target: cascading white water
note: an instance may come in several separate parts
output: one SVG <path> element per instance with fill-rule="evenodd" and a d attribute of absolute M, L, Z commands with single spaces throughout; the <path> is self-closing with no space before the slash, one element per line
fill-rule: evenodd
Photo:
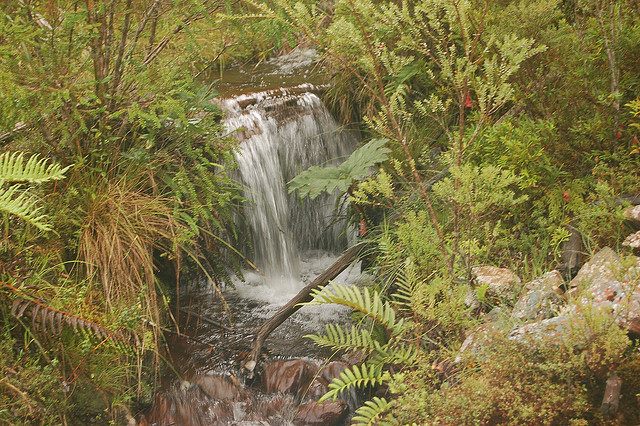
<path fill-rule="evenodd" d="M 224 100 L 221 105 L 226 112 L 225 125 L 228 131 L 235 132 L 242 142 L 236 156 L 240 178 L 245 187 L 245 196 L 249 201 L 244 213 L 245 225 L 244 230 L 251 238 L 254 258 L 267 280 L 275 286 L 296 286 L 300 281 L 300 261 L 303 254 L 313 250 L 332 252 L 340 251 L 346 246 L 347 238 L 344 221 L 334 221 L 335 211 L 339 203 L 338 195 L 325 195 L 313 200 L 300 200 L 297 195 L 287 193 L 286 183 L 303 170 L 313 165 L 324 165 L 340 162 L 354 150 L 355 140 L 352 133 L 340 127 L 310 85 L 301 85 L 293 88 L 274 91 L 254 93 Z"/>

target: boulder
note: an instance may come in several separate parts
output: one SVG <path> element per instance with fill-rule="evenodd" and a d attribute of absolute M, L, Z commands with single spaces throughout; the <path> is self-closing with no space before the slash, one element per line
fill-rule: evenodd
<path fill-rule="evenodd" d="M 321 368 L 314 378 L 305 396 L 307 398 L 316 400 L 323 396 L 329 390 L 328 386 L 334 378 L 337 378 L 343 370 L 349 366 L 347 363 L 339 361 L 332 361 Z"/>
<path fill-rule="evenodd" d="M 225 375 L 198 375 L 192 378 L 192 382 L 200 387 L 210 398 L 220 400 L 235 401 L 243 399 L 246 394 L 239 381 L 235 376 Z"/>
<path fill-rule="evenodd" d="M 629 247 L 635 250 L 639 250 L 640 248 L 640 231 L 637 232 L 632 234 L 627 237 L 621 245 Z"/>
<path fill-rule="evenodd" d="M 571 289 L 568 295 L 580 297 L 579 304 L 588 305 L 600 308 L 613 315 L 620 326 L 635 334 L 640 334 L 640 257 L 624 259 L 607 246 L 593 256 L 580 270 L 570 284 Z M 566 330 L 577 305 L 573 302 L 557 317 L 526 325 L 515 331 L 511 335 L 536 334 L 558 334 Z"/>
<path fill-rule="evenodd" d="M 310 362 L 302 359 L 294 359 L 292 360 L 278 360 L 269 362 L 265 364 L 262 378 L 262 383 L 264 388 L 267 393 L 288 393 L 300 398 L 306 393 L 317 372 L 317 367 Z"/>
<path fill-rule="evenodd" d="M 624 214 L 625 218 L 630 221 L 640 224 L 640 205 L 636 205 L 625 209 Z"/>
<path fill-rule="evenodd" d="M 472 273 L 474 281 L 477 286 L 483 285 L 487 286 L 487 295 L 491 298 L 495 298 L 501 301 L 513 301 L 520 290 L 521 279 L 509 269 L 505 268 L 500 268 L 492 266 L 480 266 L 472 268 Z"/>
<path fill-rule="evenodd" d="M 511 316 L 515 319 L 525 321 L 547 319 L 553 317 L 563 303 L 563 299 L 560 295 L 564 281 L 559 271 L 555 270 L 543 275 L 525 285 L 526 293 L 520 297 L 514 306 Z"/>
<path fill-rule="evenodd" d="M 491 342 L 492 335 L 500 331 L 493 322 L 488 322 L 476 328 L 467 335 L 453 361 L 454 365 L 461 362 L 466 354 L 470 353 L 477 354 L 480 349 Z"/>
<path fill-rule="evenodd" d="M 595 254 L 579 271 L 570 284 L 571 288 L 576 289 L 588 286 L 593 289 L 600 287 L 604 290 L 611 282 L 615 281 L 620 269 L 621 260 L 618 254 L 614 252 L 611 248 L 605 247 Z"/>
<path fill-rule="evenodd" d="M 511 331 L 509 338 L 517 340 L 520 340 L 528 338 L 538 339 L 549 338 L 559 338 L 569 331 L 575 314 L 575 306 L 571 306 L 566 309 L 556 317 L 546 319 L 526 324 Z"/>
<path fill-rule="evenodd" d="M 294 419 L 294 425 L 299 426 L 325 426 L 338 425 L 343 423 L 348 413 L 348 408 L 346 402 L 339 400 L 334 401 L 327 401 L 320 403 L 316 401 L 307 402 L 299 406 Z"/>

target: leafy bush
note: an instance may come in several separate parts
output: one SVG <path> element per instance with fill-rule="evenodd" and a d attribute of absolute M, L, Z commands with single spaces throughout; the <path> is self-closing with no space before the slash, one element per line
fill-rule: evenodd
<path fill-rule="evenodd" d="M 433 368 L 424 364 L 415 371 L 409 371 L 400 376 L 394 387 L 399 396 L 394 413 L 402 423 L 437 424 L 529 424 L 596 424 L 605 422 L 599 410 L 605 382 L 610 368 L 622 365 L 621 370 L 637 369 L 638 355 L 629 353 L 630 343 L 625 332 L 616 325 L 610 315 L 585 307 L 584 314 L 575 317 L 567 332 L 561 336 L 549 336 L 519 340 L 507 337 L 497 329 L 487 334 L 480 344 L 466 353 L 456 371 L 443 378 L 438 376 Z M 631 404 L 622 414 L 627 425 L 637 421 L 634 396 L 638 391 L 637 384 L 630 385 L 620 404 Z"/>

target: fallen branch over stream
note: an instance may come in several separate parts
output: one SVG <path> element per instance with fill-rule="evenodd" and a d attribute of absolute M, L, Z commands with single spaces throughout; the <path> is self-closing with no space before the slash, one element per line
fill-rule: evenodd
<path fill-rule="evenodd" d="M 242 368 L 248 373 L 248 378 L 252 377 L 265 341 L 269 335 L 287 319 L 301 308 L 301 304 L 308 302 L 312 300 L 311 291 L 326 284 L 331 280 L 335 278 L 358 258 L 368 244 L 360 243 L 349 248 L 326 270 L 303 289 L 286 304 L 282 307 L 268 320 L 259 328 L 254 341 L 252 349 L 245 361 Z"/>

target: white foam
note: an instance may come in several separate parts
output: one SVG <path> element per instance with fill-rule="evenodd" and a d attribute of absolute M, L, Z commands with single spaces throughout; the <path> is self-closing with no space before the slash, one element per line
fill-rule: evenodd
<path fill-rule="evenodd" d="M 255 317 L 265 319 L 270 317 L 281 307 L 294 297 L 301 289 L 335 262 L 338 256 L 325 253 L 315 253 L 310 256 L 300 259 L 301 269 L 300 279 L 266 277 L 254 272 L 245 272 L 243 281 L 235 280 L 235 291 L 240 297 L 261 302 L 260 306 L 254 309 L 251 314 Z M 301 308 L 292 320 L 301 324 L 307 329 L 312 331 L 317 330 L 329 322 L 346 320 L 349 309 L 336 305 L 309 305 Z M 334 283 L 358 285 L 362 280 L 367 279 L 360 272 L 360 264 L 356 263 L 349 267 L 334 279 Z"/>

